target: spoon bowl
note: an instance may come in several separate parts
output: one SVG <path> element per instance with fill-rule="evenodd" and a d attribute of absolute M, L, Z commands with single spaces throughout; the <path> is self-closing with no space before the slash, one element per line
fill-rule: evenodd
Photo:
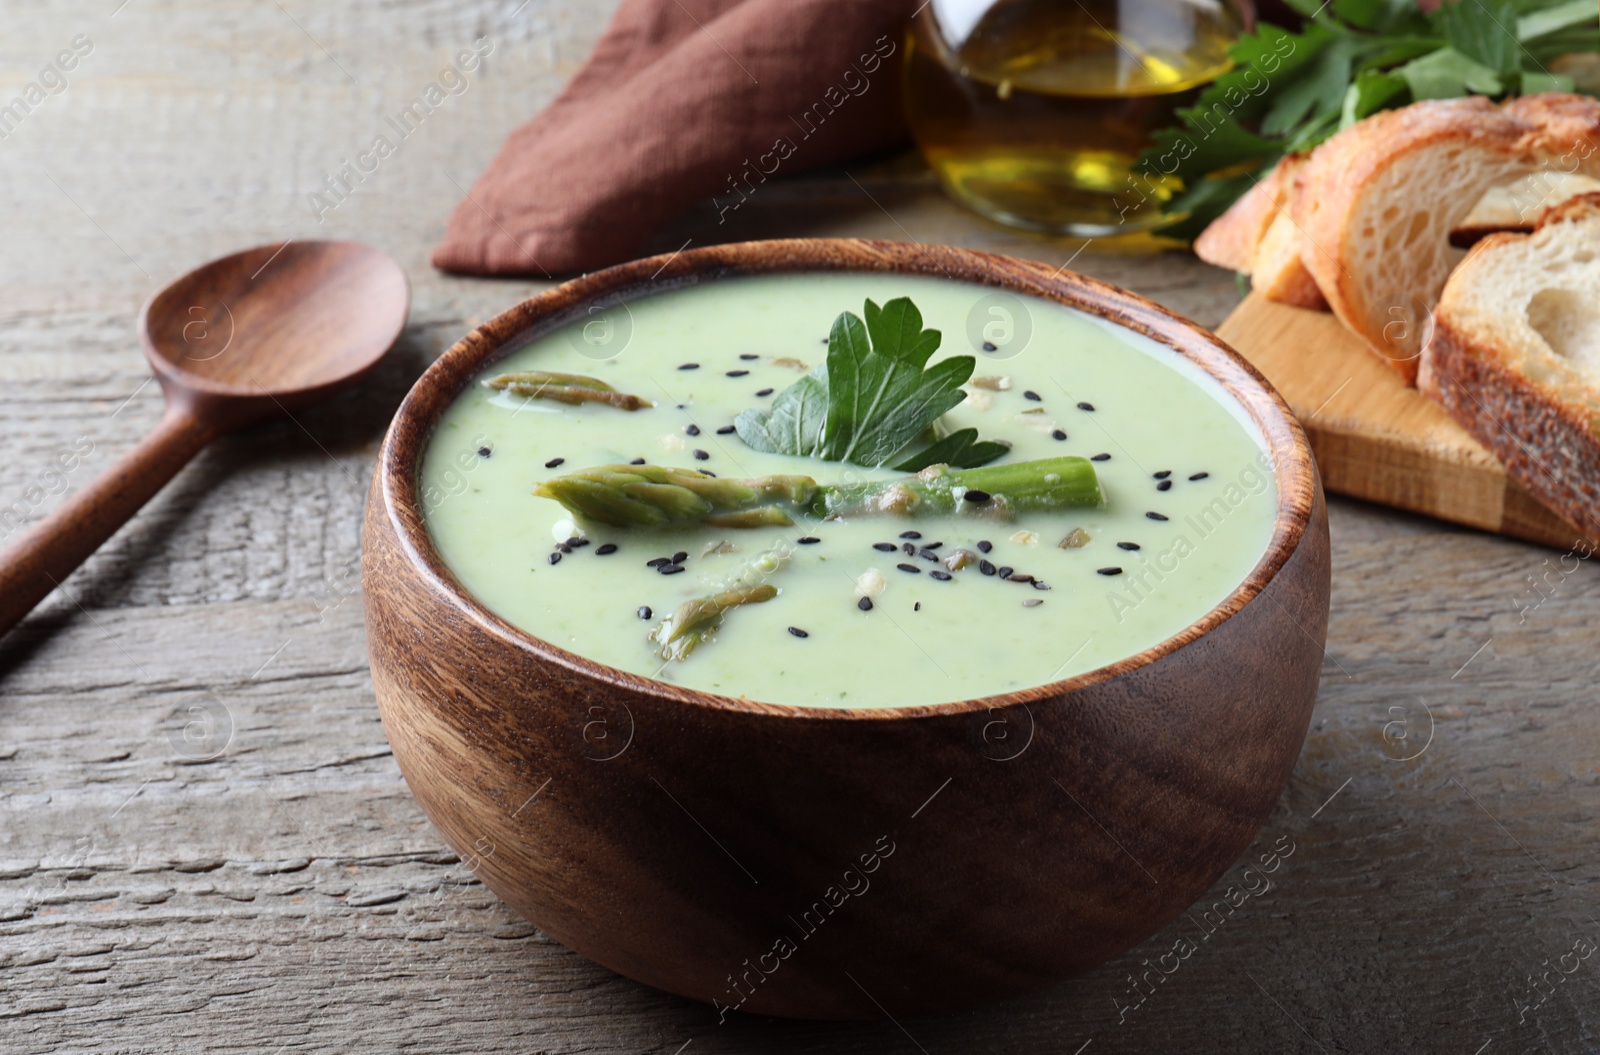
<path fill-rule="evenodd" d="M 250 249 L 203 264 L 156 293 L 141 311 L 140 328 L 145 354 L 165 395 L 166 413 L 154 429 L 95 480 L 71 496 L 0 557 L 0 635 L 15 625 L 151 498 L 201 449 L 218 437 L 319 403 L 359 380 L 377 364 L 399 336 L 409 311 L 409 287 L 401 266 L 381 251 L 353 242 L 293 241 Z"/>
<path fill-rule="evenodd" d="M 318 403 L 361 378 L 378 363 L 397 338 L 405 320 L 409 297 L 406 275 L 391 256 L 356 242 L 292 242 L 256 247 L 203 264 L 153 295 L 141 311 L 140 328 L 144 351 L 170 402 L 179 393 L 196 413 L 223 419 L 230 431 L 243 426 L 252 414 L 261 420 Z"/>

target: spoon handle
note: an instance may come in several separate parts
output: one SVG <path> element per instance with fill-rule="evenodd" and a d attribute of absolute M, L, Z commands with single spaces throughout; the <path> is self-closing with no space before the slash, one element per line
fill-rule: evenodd
<path fill-rule="evenodd" d="M 0 556 L 0 634 L 5 634 L 89 557 L 215 437 L 215 432 L 182 409 L 169 408 L 156 427 L 87 486 L 77 491 Z"/>

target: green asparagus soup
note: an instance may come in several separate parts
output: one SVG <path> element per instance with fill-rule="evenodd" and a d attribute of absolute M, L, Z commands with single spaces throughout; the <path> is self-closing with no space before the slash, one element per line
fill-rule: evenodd
<path fill-rule="evenodd" d="M 887 275 L 805 274 L 718 280 L 630 301 L 538 339 L 491 365 L 444 413 L 420 468 L 426 524 L 441 557 L 468 592 L 516 627 L 589 659 L 676 685 L 770 703 L 837 708 L 940 704 L 1036 686 L 1126 658 L 1179 632 L 1223 600 L 1261 559 L 1272 533 L 1277 496 L 1263 437 L 1241 407 L 1206 373 L 1172 349 L 1063 306 L 951 281 Z"/>

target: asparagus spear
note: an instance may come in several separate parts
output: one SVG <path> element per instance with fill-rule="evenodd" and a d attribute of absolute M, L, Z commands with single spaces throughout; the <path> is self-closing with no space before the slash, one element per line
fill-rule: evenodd
<path fill-rule="evenodd" d="M 609 465 L 567 474 L 542 483 L 534 491 L 535 495 L 554 499 L 573 512 L 605 524 L 624 527 L 657 527 L 700 523 L 726 527 L 785 526 L 793 523 L 781 505 L 798 506 L 811 499 L 817 484 L 805 476 L 772 476 L 746 481 L 716 478 L 695 470 L 644 465 Z"/>
<path fill-rule="evenodd" d="M 764 579 L 780 570 L 789 561 L 790 553 L 786 547 L 777 546 L 748 562 L 730 583 L 715 593 L 685 602 L 651 632 L 649 637 L 659 645 L 659 654 L 666 660 L 682 660 L 713 631 L 721 624 L 724 613 L 737 606 L 768 601 L 778 595 L 778 590 Z"/>
<path fill-rule="evenodd" d="M 770 584 L 741 585 L 707 596 L 685 602 L 670 616 L 662 621 L 649 636 L 658 644 L 661 657 L 670 660 L 682 660 L 715 629 L 720 625 L 724 613 L 740 605 L 765 602 L 778 595 L 778 590 Z"/>
<path fill-rule="evenodd" d="M 695 470 L 654 466 L 608 465 L 564 475 L 540 484 L 533 493 L 558 501 L 573 512 L 602 523 L 622 527 L 658 527 L 703 524 L 726 527 L 782 526 L 792 524 L 791 511 L 817 518 L 883 514 L 914 517 L 969 513 L 1007 519 L 1019 512 L 1102 505 L 1103 498 L 1092 462 L 1080 457 L 1062 457 L 956 471 L 939 464 L 899 479 L 828 485 L 806 476 L 776 475 L 747 480 L 714 478 Z"/>
<path fill-rule="evenodd" d="M 651 402 L 635 395 L 618 392 L 610 385 L 598 379 L 581 375 L 542 371 L 521 371 L 499 375 L 484 382 L 487 387 L 527 398 L 544 398 L 574 405 L 586 402 L 605 403 L 630 412 L 654 406 Z"/>
<path fill-rule="evenodd" d="M 948 466 L 935 464 L 912 476 L 896 480 L 819 486 L 807 510 L 817 517 L 884 514 L 913 517 L 971 513 L 1007 519 L 1020 512 L 1047 511 L 1104 504 L 1093 464 L 1083 457 L 1069 456 L 951 471 Z"/>

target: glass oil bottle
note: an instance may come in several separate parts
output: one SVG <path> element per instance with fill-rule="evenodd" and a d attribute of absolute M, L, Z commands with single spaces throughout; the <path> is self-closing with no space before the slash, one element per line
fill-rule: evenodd
<path fill-rule="evenodd" d="M 1241 32 L 1244 19 L 1234 0 L 931 0 L 911 22 L 906 63 L 906 107 L 913 138 L 946 190 L 961 203 L 1000 223 L 1044 232 L 1095 237 L 1141 232 L 1163 222 L 1162 206 L 1181 186 L 1177 178 L 1135 168 L 1154 131 L 1179 123 L 1174 112 L 1191 103 L 1204 86 L 1231 67 L 1227 50 Z"/>

